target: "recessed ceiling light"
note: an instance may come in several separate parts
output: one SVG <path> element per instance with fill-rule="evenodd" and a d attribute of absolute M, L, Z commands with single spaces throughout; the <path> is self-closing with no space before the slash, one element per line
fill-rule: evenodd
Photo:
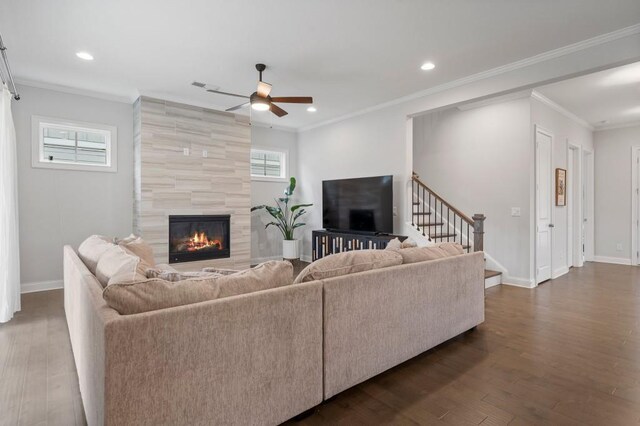
<path fill-rule="evenodd" d="M 316 107 L 312 106 L 309 106 L 307 109 L 308 112 L 315 112 L 317 111 Z"/>
<path fill-rule="evenodd" d="M 425 71 L 432 70 L 435 68 L 435 64 L 431 62 L 424 62 L 426 63 L 422 64 L 421 69 Z"/>
<path fill-rule="evenodd" d="M 94 58 L 90 53 L 81 51 L 82 52 L 77 52 L 76 55 L 78 58 L 89 61 L 93 60 Z"/>

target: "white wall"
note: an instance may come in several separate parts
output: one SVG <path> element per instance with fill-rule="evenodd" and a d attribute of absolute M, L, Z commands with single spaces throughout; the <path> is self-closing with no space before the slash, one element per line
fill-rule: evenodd
<path fill-rule="evenodd" d="M 251 223 L 251 263 L 255 264 L 266 260 L 282 258 L 282 235 L 276 228 L 272 227 L 265 229 L 265 224 L 270 222 L 270 216 L 264 211 L 252 212 Z M 298 178 L 298 167 L 297 136 L 296 132 L 257 126 L 252 126 L 252 147 L 272 148 L 288 151 L 289 167 L 289 175 Z M 263 181 L 252 179 L 251 186 L 251 205 L 273 204 L 276 197 L 281 197 L 285 188 L 288 184 L 288 180 L 275 182 L 269 181 Z M 299 199 L 299 188 L 294 193 L 294 199 Z"/>
<path fill-rule="evenodd" d="M 596 131 L 594 136 L 595 142 L 595 195 L 596 199 L 595 224 L 595 250 L 596 258 L 601 257 L 627 262 L 631 260 L 631 205 L 632 171 L 631 151 L 632 147 L 640 147 L 640 125 L 633 127 Z M 622 244 L 622 250 L 617 250 L 616 244 Z"/>
<path fill-rule="evenodd" d="M 531 117 L 532 125 L 538 125 L 550 132 L 553 136 L 552 161 L 552 169 L 554 174 L 552 178 L 555 186 L 555 168 L 561 168 L 567 170 L 568 144 L 578 145 L 584 150 L 593 151 L 593 131 L 577 121 L 559 112 L 534 97 L 531 101 Z M 554 277 L 568 271 L 568 207 L 555 206 L 555 198 L 553 204 L 553 216 L 552 220 L 554 224 L 553 233 L 552 265 L 553 269 L 552 273 Z M 593 241 L 593 220 L 587 224 L 587 239 L 591 242 Z M 593 188 L 590 182 L 587 188 Z M 593 218 L 593 212 L 588 216 Z M 591 257 L 587 252 L 587 259 Z M 592 247 L 592 243 L 588 245 Z"/>
<path fill-rule="evenodd" d="M 483 213 L 487 217 L 485 224 L 484 249 L 507 270 L 503 281 L 521 283 L 530 281 L 530 171 L 533 155 L 530 128 L 530 98 L 520 99 L 462 110 L 455 108 L 435 112 L 414 118 L 413 161 L 414 169 L 425 183 L 449 202 L 470 216 L 476 213 Z M 520 207 L 521 217 L 511 217 L 511 207 Z"/>
<path fill-rule="evenodd" d="M 66 243 L 77 247 L 88 235 L 97 234 L 120 236 L 128 235 L 132 231 L 133 179 L 133 105 L 20 85 L 21 100 L 12 103 L 18 148 L 18 166 L 21 274 L 23 292 L 48 287 L 60 286 L 62 277 L 62 248 Z M 106 124 L 118 127 L 118 169 L 117 173 L 75 171 L 31 168 L 31 119 L 31 115 L 36 115 Z"/>

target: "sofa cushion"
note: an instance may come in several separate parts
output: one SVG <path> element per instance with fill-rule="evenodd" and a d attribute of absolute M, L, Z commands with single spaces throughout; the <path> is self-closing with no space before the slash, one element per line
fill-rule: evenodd
<path fill-rule="evenodd" d="M 152 267 L 155 266 L 154 256 L 152 247 L 140 237 L 132 234 L 130 236 L 118 242 L 118 244 L 125 248 L 140 258 L 145 262 Z"/>
<path fill-rule="evenodd" d="M 146 270 L 146 278 L 156 278 L 161 279 L 166 281 L 175 282 L 190 279 L 197 278 L 218 277 L 224 275 L 216 272 L 204 272 L 202 271 L 190 272 L 168 271 L 155 268 L 151 268 Z"/>
<path fill-rule="evenodd" d="M 100 259 L 96 268 L 96 277 L 103 286 L 107 286 L 114 276 L 118 278 L 113 281 L 118 282 L 134 281 L 140 279 L 146 279 L 145 270 L 150 266 L 140 258 L 122 246 L 118 245 L 114 245 L 103 254 Z"/>
<path fill-rule="evenodd" d="M 105 236 L 97 235 L 92 235 L 83 241 L 78 248 L 78 255 L 87 267 L 91 273 L 95 275 L 98 262 L 104 253 L 111 248 L 115 246 L 112 241 L 112 239 Z"/>
<path fill-rule="evenodd" d="M 139 313 L 178 306 L 200 302 L 284 286 L 292 283 L 293 269 L 291 263 L 284 261 L 268 261 L 253 268 L 228 275 L 213 277 L 194 278 L 176 282 L 172 282 L 155 278 L 126 283 L 113 283 L 106 287 L 102 294 L 108 305 L 123 315 Z"/>
<path fill-rule="evenodd" d="M 396 250 L 396 252 L 400 254 L 403 260 L 403 264 L 407 264 L 438 259 L 463 254 L 464 250 L 460 244 L 449 242 L 441 243 L 434 246 L 406 248 L 404 249 Z"/>
<path fill-rule="evenodd" d="M 330 278 L 360 272 L 402 264 L 402 257 L 397 251 L 391 250 L 355 250 L 352 251 L 330 255 L 317 260 L 306 267 L 295 279 L 294 283 L 299 283 Z"/>

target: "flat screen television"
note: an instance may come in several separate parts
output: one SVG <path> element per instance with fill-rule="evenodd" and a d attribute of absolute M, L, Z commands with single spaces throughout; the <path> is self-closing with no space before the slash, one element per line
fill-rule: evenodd
<path fill-rule="evenodd" d="M 328 230 L 348 232 L 389 234 L 393 232 L 393 175 L 323 181 L 323 227 Z"/>

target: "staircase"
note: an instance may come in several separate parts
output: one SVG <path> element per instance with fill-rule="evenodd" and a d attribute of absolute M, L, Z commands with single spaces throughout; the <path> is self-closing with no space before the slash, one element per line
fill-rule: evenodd
<path fill-rule="evenodd" d="M 424 237 L 433 243 L 448 242 L 460 243 L 467 252 L 483 251 L 484 221 L 486 217 L 482 214 L 476 214 L 470 218 L 452 205 L 421 181 L 415 171 L 412 175 L 412 203 L 411 226 Z M 485 270 L 485 287 L 501 284 L 501 271 Z"/>

